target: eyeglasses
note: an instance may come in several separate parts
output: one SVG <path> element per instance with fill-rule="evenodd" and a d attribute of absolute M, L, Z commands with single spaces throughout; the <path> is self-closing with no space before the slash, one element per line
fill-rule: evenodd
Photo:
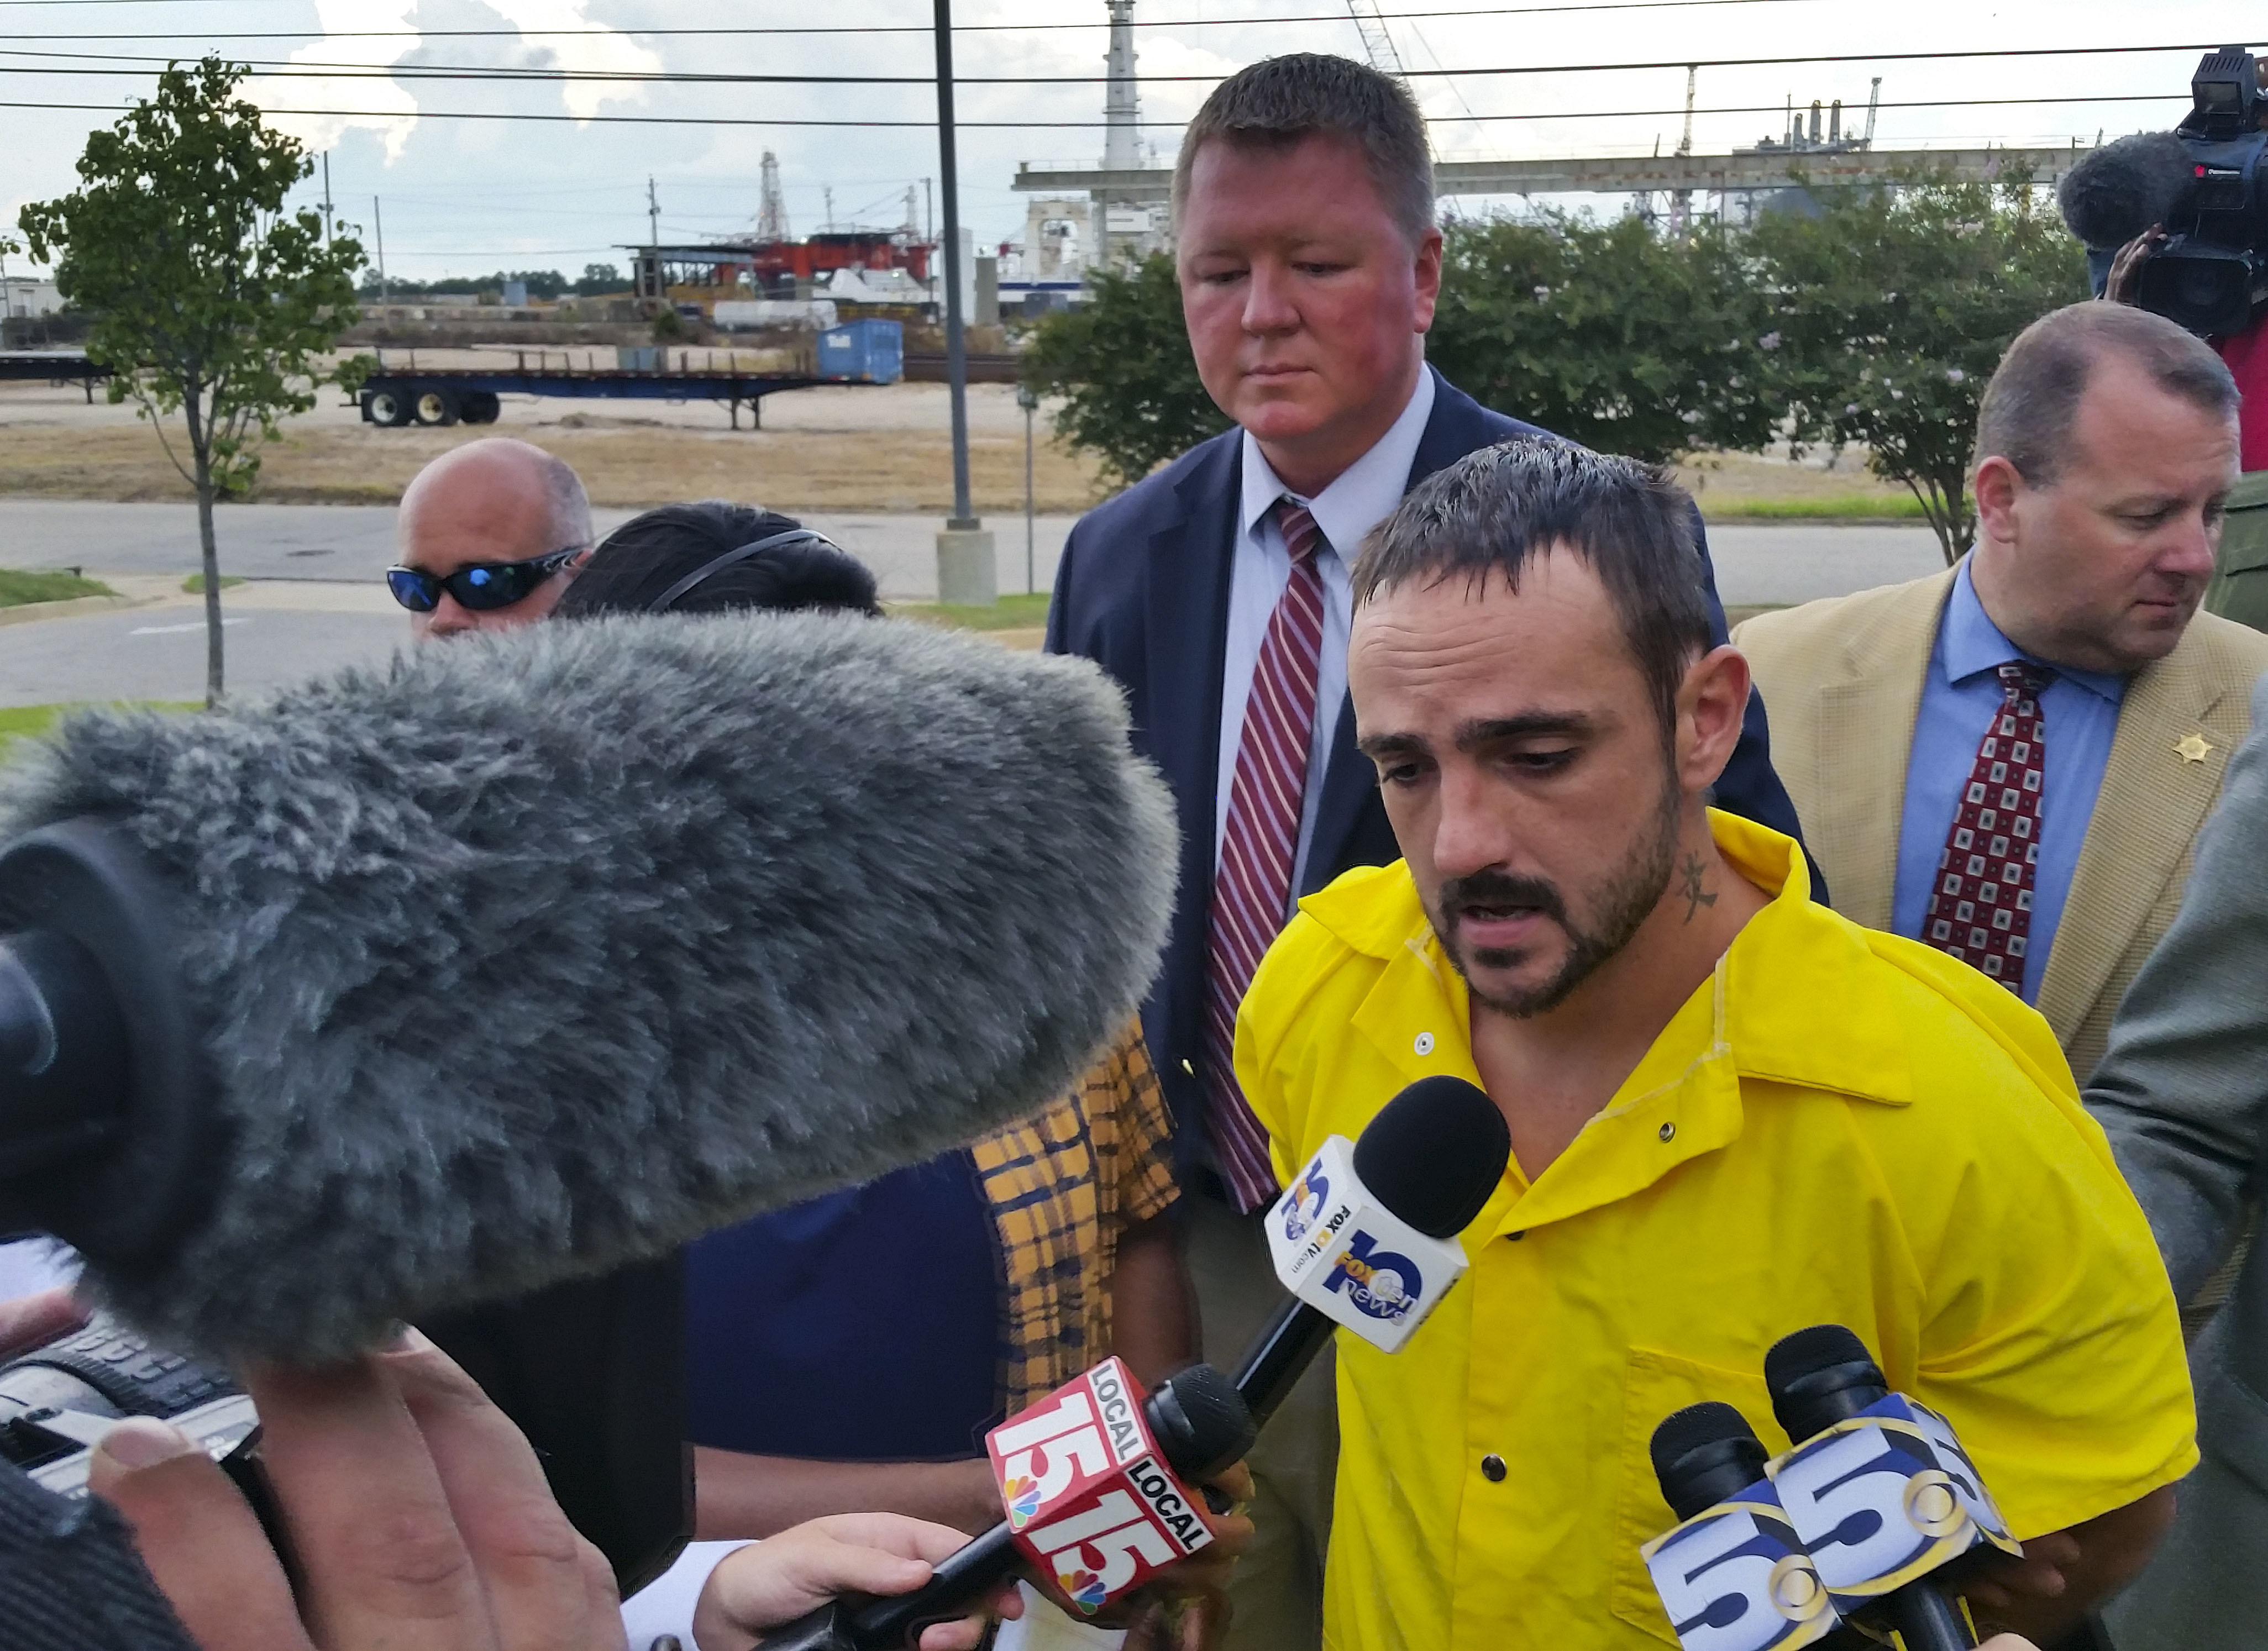
<path fill-rule="evenodd" d="M 387 579 L 392 595 L 402 607 L 416 613 L 431 613 L 438 606 L 440 592 L 446 590 L 459 605 L 469 611 L 486 612 L 507 607 L 519 602 L 582 553 L 586 547 L 574 545 L 534 558 L 516 561 L 469 564 L 443 576 L 418 569 L 397 565 L 387 569 Z"/>

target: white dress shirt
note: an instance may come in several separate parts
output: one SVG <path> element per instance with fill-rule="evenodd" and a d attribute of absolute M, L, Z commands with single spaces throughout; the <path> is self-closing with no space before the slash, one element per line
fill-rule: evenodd
<path fill-rule="evenodd" d="M 1434 373 L 1426 366 L 1402 414 L 1376 444 L 1312 499 L 1300 498 L 1278 478 L 1250 432 L 1242 434 L 1240 525 L 1231 576 L 1221 713 L 1215 828 L 1216 871 L 1251 686 L 1268 626 L 1291 578 L 1291 559 L 1273 512 L 1278 501 L 1289 493 L 1310 510 L 1324 539 L 1314 554 L 1324 591 L 1323 631 L 1318 664 L 1317 707 L 1292 879 L 1293 896 L 1301 887 L 1330 752 L 1346 694 L 1346 657 L 1351 612 L 1351 562 L 1365 537 L 1399 506 L 1435 399 Z"/>

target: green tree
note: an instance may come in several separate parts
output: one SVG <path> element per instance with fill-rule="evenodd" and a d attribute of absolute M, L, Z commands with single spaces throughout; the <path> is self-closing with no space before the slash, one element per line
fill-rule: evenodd
<path fill-rule="evenodd" d="M 1771 294 L 1778 346 L 1770 370 L 1799 444 L 1865 446 L 1875 473 L 1906 485 L 1916 496 L 1951 566 L 1973 543 L 1976 517 L 1967 489 L 1979 400 L 2003 351 L 2025 326 L 2051 310 L 2088 296 L 2085 253 L 2028 178 L 1965 183 L 1944 175 L 1918 175 L 1896 190 L 1823 193 L 1821 216 L 1768 215 L 1753 231 L 1749 246 Z"/>
<path fill-rule="evenodd" d="M 1048 316 L 1035 330 L 1022 362 L 1025 378 L 1037 389 L 1065 398 L 1055 421 L 1057 432 L 1076 449 L 1093 453 L 1123 486 L 1138 481 L 1158 465 L 1230 426 L 1199 379 L 1188 340 L 1174 260 L 1161 253 L 1128 271 L 1094 273 L 1086 303 Z"/>
<path fill-rule="evenodd" d="M 1442 296 L 1428 342 L 1428 356 L 1451 380 L 1484 403 L 1594 448 L 1662 464 L 1700 447 L 1761 448 L 1776 436 L 1781 409 L 1759 378 L 1756 345 L 1771 321 L 1735 238 L 1713 224 L 1678 232 L 1628 216 L 1605 224 L 1583 216 L 1545 209 L 1528 218 L 1453 222 L 1447 226 Z"/>
<path fill-rule="evenodd" d="M 224 685 L 219 570 L 213 515 L 215 500 L 246 493 L 258 476 L 261 443 L 276 438 L 279 417 L 309 409 L 326 375 L 317 359 L 357 318 L 352 275 L 364 260 L 357 240 L 342 234 L 326 241 L 321 216 L 311 209 L 285 212 L 285 196 L 314 166 L 296 141 L 265 126 L 258 107 L 233 94 L 249 68 L 210 55 L 192 67 L 168 66 L 152 98 L 139 101 L 112 128 L 91 135 L 77 167 L 83 187 L 61 199 L 25 206 L 18 219 L 35 259 L 54 262 L 61 294 L 94 316 L 86 347 L 91 358 L 112 370 L 110 400 L 133 400 L 196 495 L 208 633 L 208 703 L 217 702 Z"/>

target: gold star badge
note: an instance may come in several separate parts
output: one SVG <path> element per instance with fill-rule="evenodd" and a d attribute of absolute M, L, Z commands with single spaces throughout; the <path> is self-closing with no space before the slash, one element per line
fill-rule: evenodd
<path fill-rule="evenodd" d="M 2176 743 L 2175 753 L 2186 763 L 2201 763 L 2214 748 L 2199 732 L 2192 732 Z"/>

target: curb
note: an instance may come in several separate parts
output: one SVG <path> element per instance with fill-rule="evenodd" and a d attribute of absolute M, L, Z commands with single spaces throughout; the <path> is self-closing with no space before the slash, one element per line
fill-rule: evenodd
<path fill-rule="evenodd" d="M 114 595 L 82 597 L 40 603 L 24 604 L 0 608 L 0 627 L 150 605 L 154 598 L 139 598 Z"/>

